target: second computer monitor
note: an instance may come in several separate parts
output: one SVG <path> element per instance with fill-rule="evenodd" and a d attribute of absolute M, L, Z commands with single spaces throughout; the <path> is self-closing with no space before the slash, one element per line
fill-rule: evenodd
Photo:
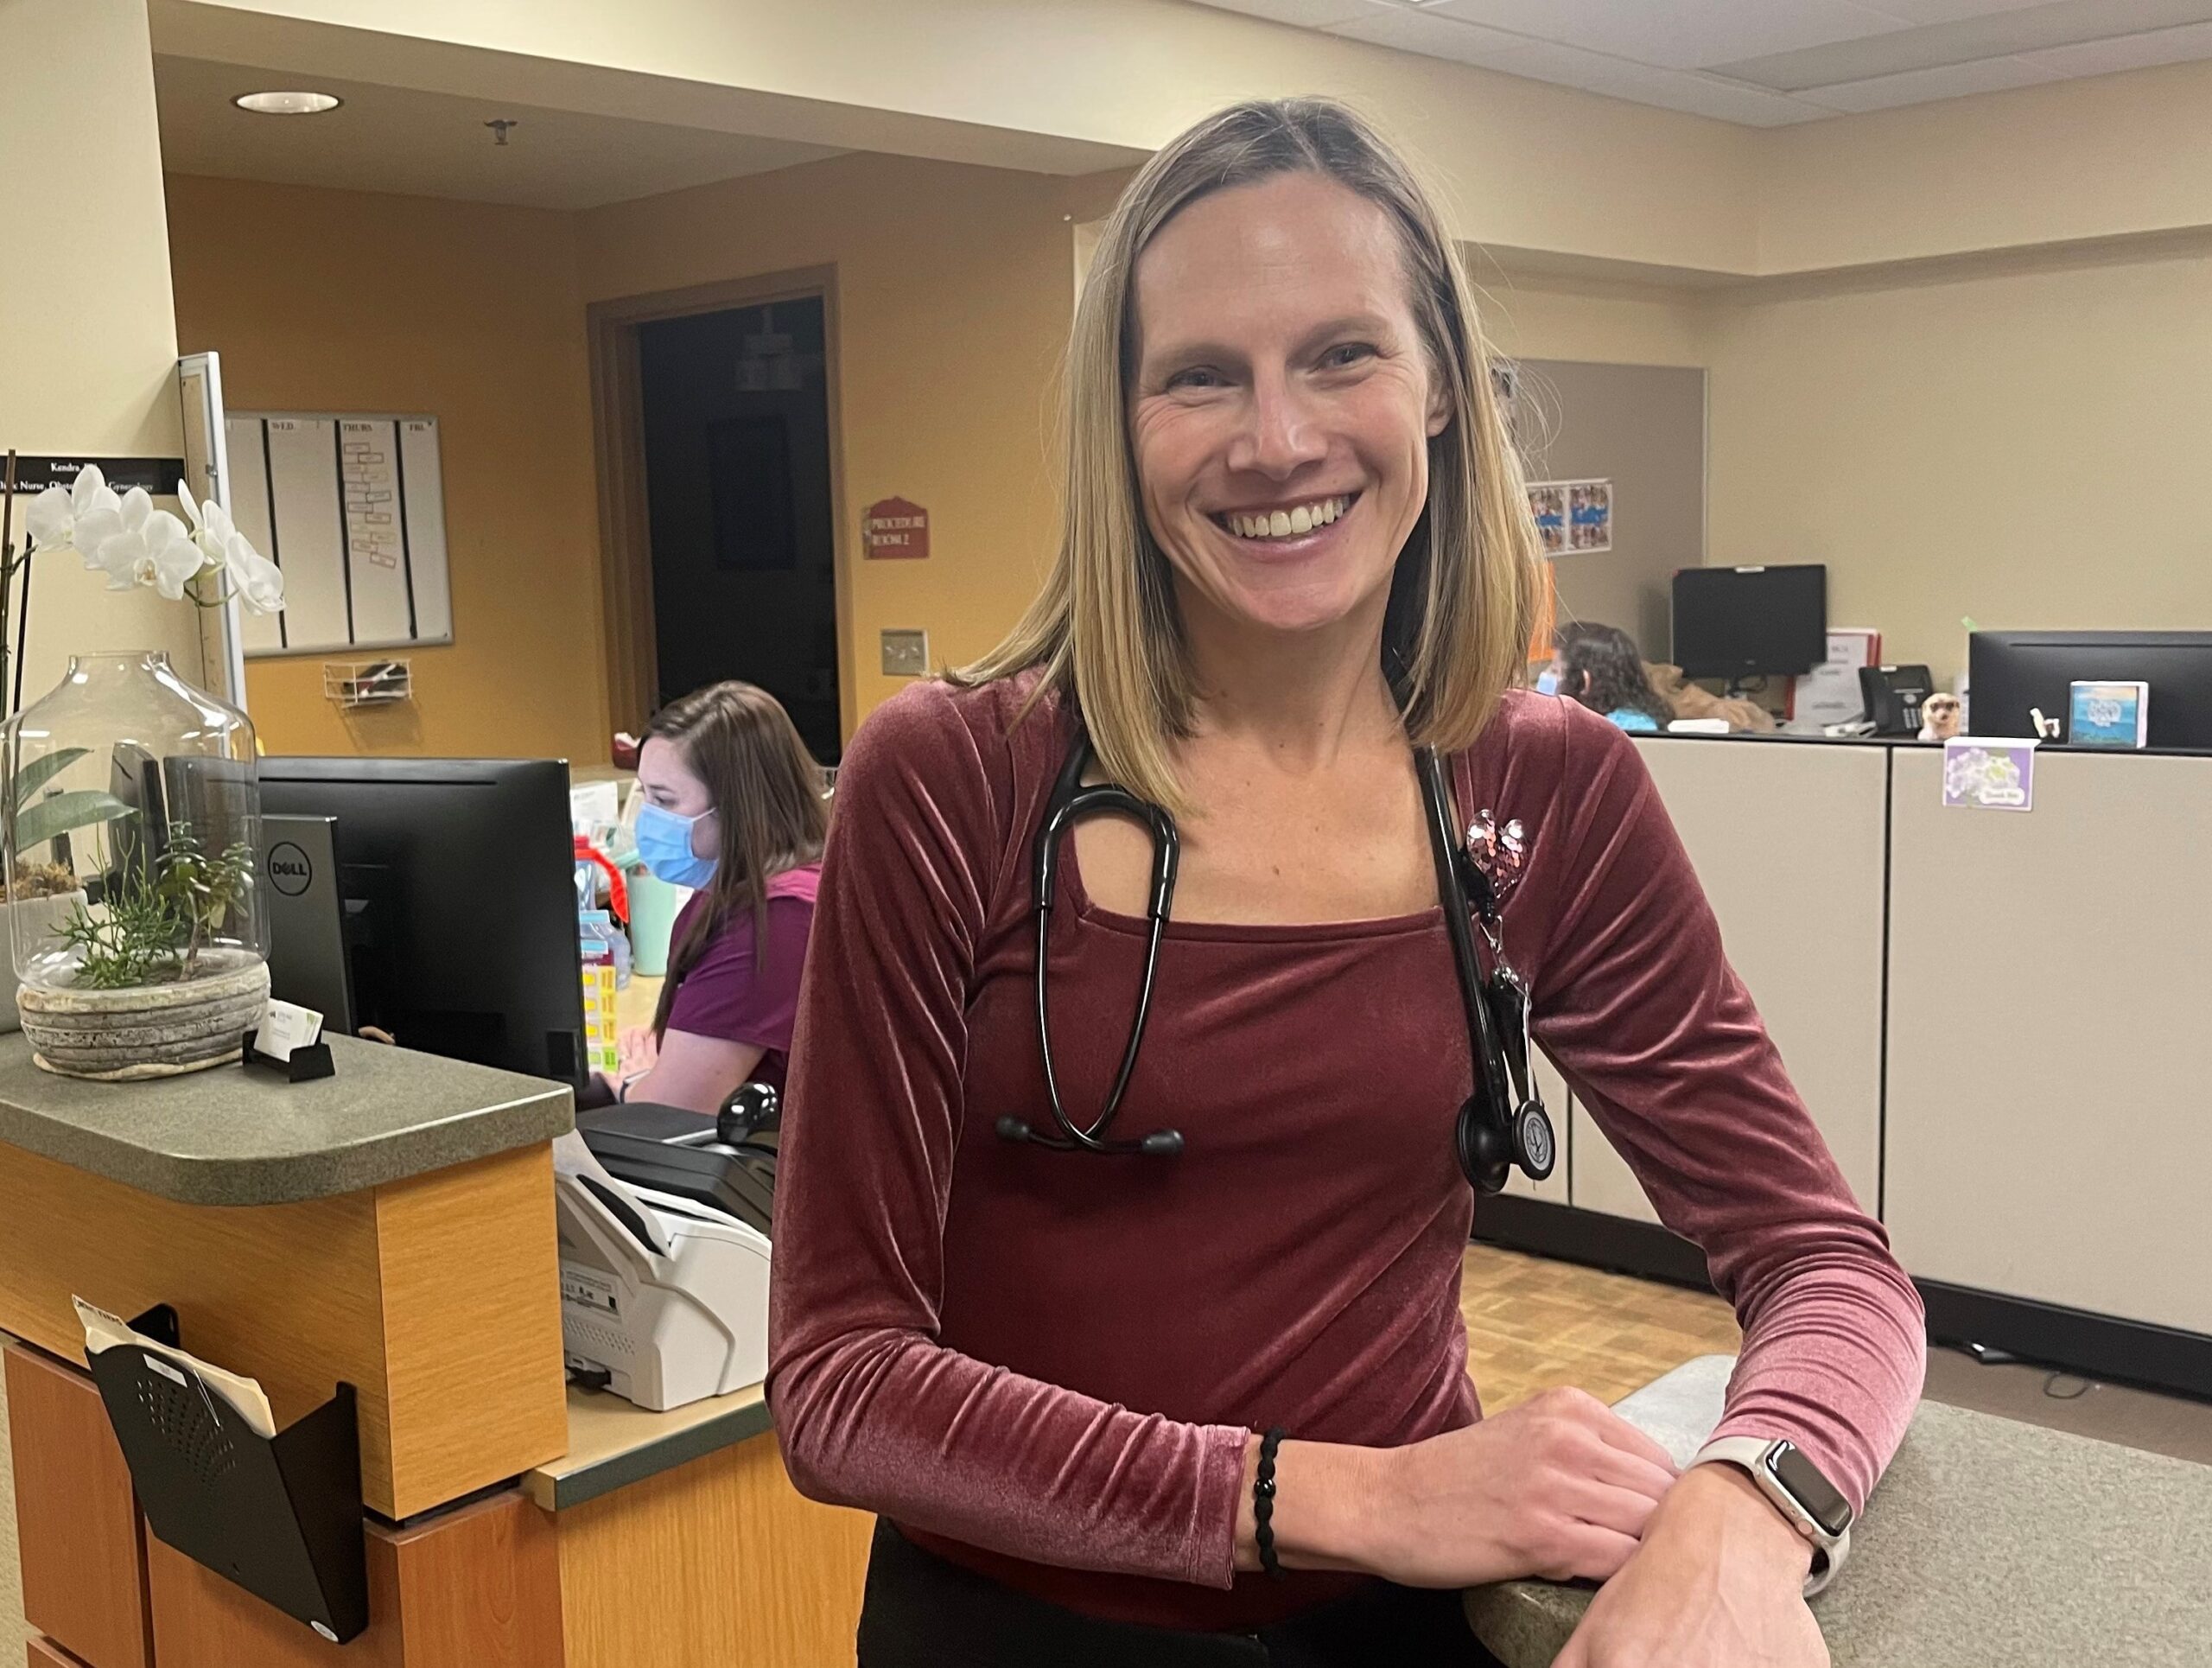
<path fill-rule="evenodd" d="M 1701 567 L 1678 570 L 1673 579 L 1672 653 L 1675 662 L 1687 676 L 1738 681 L 1753 677 L 1802 675 L 1827 659 L 1826 570 L 1823 563 L 1749 567 Z"/>
<path fill-rule="evenodd" d="M 355 1009 L 360 1024 L 386 1031 L 402 1046 L 575 1084 L 582 1079 L 583 1018 L 568 774 L 564 761 L 270 757 L 259 768 L 263 808 L 270 813 L 332 818 Z"/>
<path fill-rule="evenodd" d="M 1970 728 L 1975 735 L 2032 737 L 2035 710 L 2063 726 L 2070 722 L 2070 687 L 2075 681 L 2144 681 L 2149 686 L 2147 746 L 2162 748 L 2212 750 L 2212 632 L 2155 631 L 1979 632 L 1969 636 Z"/>

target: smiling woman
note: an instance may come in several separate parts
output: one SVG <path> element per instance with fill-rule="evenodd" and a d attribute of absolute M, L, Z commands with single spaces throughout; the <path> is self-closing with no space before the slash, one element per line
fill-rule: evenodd
<path fill-rule="evenodd" d="M 1550 1391 L 1485 1421 L 1468 1378 L 1457 1288 L 1476 1194 L 1550 1162 L 1508 1079 L 1531 1028 L 1673 1228 L 1699 1243 L 1746 1332 L 1721 1434 L 1788 1455 L 1855 1508 L 1896 1446 L 1917 1393 L 1923 1351 L 1917 1298 L 1837 1171 L 1733 972 L 1694 873 L 1630 744 L 1594 713 L 1516 691 L 1535 589 L 1535 543 L 1465 284 L 1433 208 L 1401 160 L 1342 106 L 1302 100 L 1237 106 L 1192 128 L 1139 172 L 1103 234 L 1070 354 L 1066 513 L 1057 565 L 1016 633 L 982 664 L 879 709 L 847 751 L 800 1007 L 779 1188 L 769 1391 L 789 1472 L 804 1492 L 880 1513 L 858 1646 L 862 1668 L 1084 1664 L 1478 1665 L 1452 1588 L 1529 1572 L 1606 1582 L 1574 1646 L 1580 1663 L 1817 1665 L 1824 1658 L 1801 1590 L 1815 1553 L 1832 1571 L 1847 1541 L 1814 1537 L 1727 1463 L 1676 1474 L 1666 1454 L 1586 1396 Z"/>

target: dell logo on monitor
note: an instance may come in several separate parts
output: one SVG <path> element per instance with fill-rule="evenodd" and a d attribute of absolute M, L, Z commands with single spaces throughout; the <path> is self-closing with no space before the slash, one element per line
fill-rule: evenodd
<path fill-rule="evenodd" d="M 307 890 L 313 879 L 312 866 L 305 851 L 297 844 L 288 841 L 277 844 L 270 850 L 267 860 L 267 871 L 271 882 L 278 891 L 288 896 L 298 896 Z"/>

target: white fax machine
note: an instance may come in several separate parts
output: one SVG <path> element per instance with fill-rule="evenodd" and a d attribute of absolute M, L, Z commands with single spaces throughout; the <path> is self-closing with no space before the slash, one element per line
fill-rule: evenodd
<path fill-rule="evenodd" d="M 594 1175 L 556 1173 L 564 1351 L 570 1366 L 607 1374 L 607 1389 L 642 1407 L 658 1412 L 759 1383 L 766 1376 L 770 1241 L 757 1230 L 707 1206 L 623 1182 L 600 1170 Z"/>

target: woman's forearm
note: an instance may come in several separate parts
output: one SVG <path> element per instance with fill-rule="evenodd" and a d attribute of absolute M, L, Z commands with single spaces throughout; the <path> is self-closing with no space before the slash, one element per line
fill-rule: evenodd
<path fill-rule="evenodd" d="M 1275 1467 L 1276 1501 L 1270 1522 L 1277 1557 L 1283 1568 L 1378 1573 L 1386 1563 L 1381 1542 L 1389 1516 L 1385 1498 L 1394 1450 L 1317 1442 L 1285 1442 L 1278 1450 Z M 1260 1569 L 1254 1493 L 1261 1438 L 1255 1435 L 1248 1442 L 1236 1531 L 1235 1566 L 1243 1572 Z"/>

